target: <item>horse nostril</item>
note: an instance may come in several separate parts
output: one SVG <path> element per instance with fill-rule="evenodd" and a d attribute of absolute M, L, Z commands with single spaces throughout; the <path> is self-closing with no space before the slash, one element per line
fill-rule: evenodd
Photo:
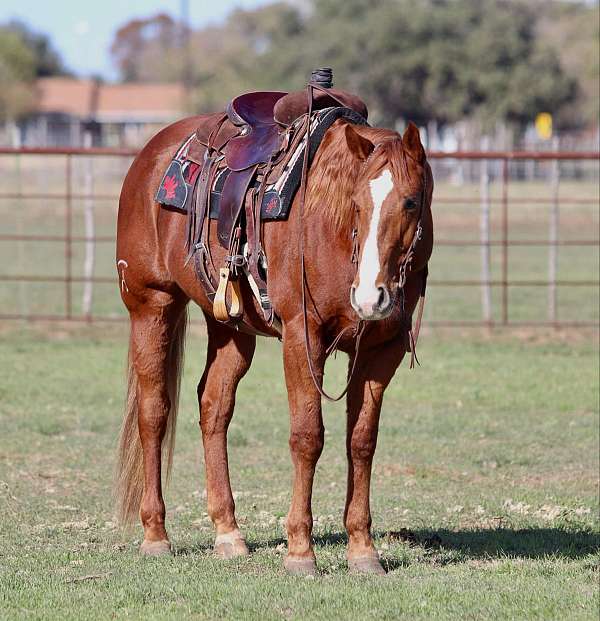
<path fill-rule="evenodd" d="M 380 310 L 386 309 L 389 304 L 390 300 L 390 295 L 387 287 L 383 286 L 378 286 L 379 293 L 376 308 Z"/>

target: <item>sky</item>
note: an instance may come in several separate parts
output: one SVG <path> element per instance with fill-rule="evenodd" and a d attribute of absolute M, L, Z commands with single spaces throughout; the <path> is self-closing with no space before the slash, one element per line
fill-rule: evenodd
<path fill-rule="evenodd" d="M 117 76 L 109 55 L 109 49 L 115 30 L 133 17 L 146 17 L 161 12 L 166 12 L 176 18 L 181 15 L 181 0 L 0 0 L 0 25 L 14 18 L 24 22 L 34 30 L 48 35 L 70 70 L 82 76 L 99 75 L 113 81 Z M 237 7 L 251 8 L 266 4 L 270 0 L 189 0 L 190 21 L 194 27 L 222 21 L 230 11 Z"/>

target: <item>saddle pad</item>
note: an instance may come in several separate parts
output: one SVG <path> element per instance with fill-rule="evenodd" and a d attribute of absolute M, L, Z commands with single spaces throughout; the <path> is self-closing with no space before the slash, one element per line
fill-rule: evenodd
<path fill-rule="evenodd" d="M 187 154 L 191 143 L 194 138 L 194 134 L 191 134 L 182 144 L 164 174 L 161 182 L 155 196 L 155 201 L 164 206 L 171 207 L 184 212 L 188 211 L 188 201 L 191 201 L 194 186 L 196 182 L 201 169 L 197 163 L 187 159 Z"/>
<path fill-rule="evenodd" d="M 188 150 L 195 134 L 191 134 L 181 145 L 163 177 L 156 194 L 155 200 L 164 206 L 176 209 L 185 213 L 189 210 L 194 187 L 200 172 L 200 166 L 187 158 Z M 295 153 L 277 181 L 266 188 L 261 207 L 261 220 L 270 221 L 287 220 L 294 197 L 300 186 L 305 144 L 303 140 Z M 350 108 L 334 107 L 316 111 L 311 126 L 311 132 L 308 161 L 310 165 L 326 132 L 336 120 L 343 118 L 354 124 L 366 125 L 368 121 L 361 115 Z M 221 194 L 226 180 L 231 172 L 227 167 L 215 177 L 210 195 L 209 215 L 211 219 L 219 219 Z M 258 182 L 254 181 L 250 187 L 258 188 Z"/>

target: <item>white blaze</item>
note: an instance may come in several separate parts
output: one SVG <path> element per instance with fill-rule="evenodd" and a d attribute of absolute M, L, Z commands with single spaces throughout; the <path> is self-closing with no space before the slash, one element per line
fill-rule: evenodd
<path fill-rule="evenodd" d="M 378 177 L 370 181 L 370 187 L 373 204 L 373 209 L 359 267 L 359 284 L 355 292 L 356 303 L 370 312 L 372 307 L 377 301 L 380 293 L 376 286 L 376 280 L 380 270 L 380 263 L 377 239 L 382 206 L 393 187 L 392 175 L 386 167 Z"/>

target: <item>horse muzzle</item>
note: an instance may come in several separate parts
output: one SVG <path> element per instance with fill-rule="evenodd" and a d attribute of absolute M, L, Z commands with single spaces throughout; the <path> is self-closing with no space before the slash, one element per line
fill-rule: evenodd
<path fill-rule="evenodd" d="M 386 318 L 391 314 L 393 307 L 393 299 L 387 286 L 382 284 L 379 284 L 364 291 L 354 285 L 351 286 L 350 295 L 350 301 L 353 308 L 362 320 L 378 320 Z"/>

